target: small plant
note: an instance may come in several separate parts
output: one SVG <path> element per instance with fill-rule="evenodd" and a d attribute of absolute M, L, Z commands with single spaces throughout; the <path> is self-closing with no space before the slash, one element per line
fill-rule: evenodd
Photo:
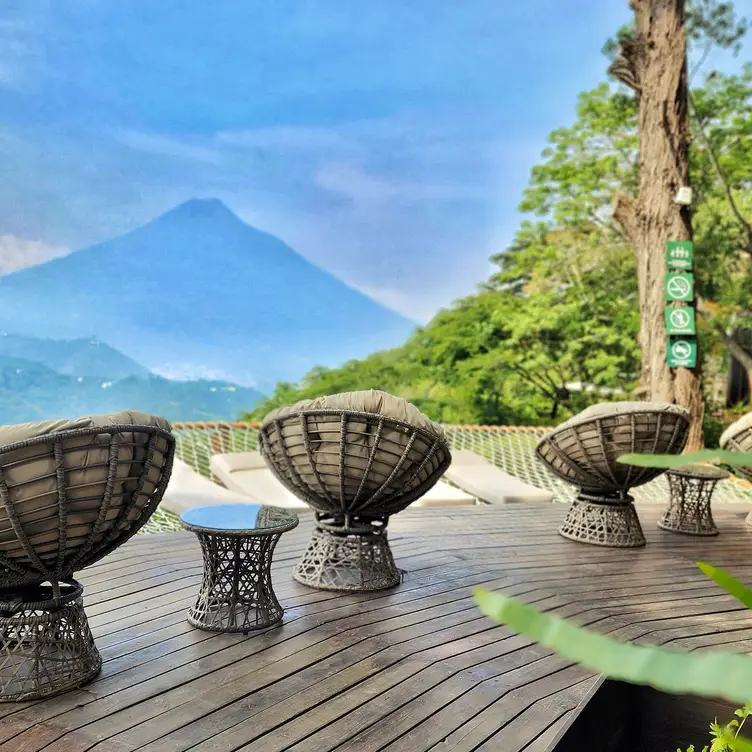
<path fill-rule="evenodd" d="M 736 747 L 730 745 L 726 735 L 733 734 L 733 744 L 739 741 L 739 734 L 746 720 L 752 713 L 752 703 L 748 703 L 743 707 L 736 710 L 734 714 L 736 718 L 729 722 L 725 727 L 721 727 L 716 720 L 710 724 L 710 733 L 711 741 L 710 745 L 705 745 L 701 752 L 734 752 L 743 748 L 736 745 Z M 690 745 L 684 752 L 696 752 L 694 745 Z M 676 752 L 683 752 L 679 747 Z"/>

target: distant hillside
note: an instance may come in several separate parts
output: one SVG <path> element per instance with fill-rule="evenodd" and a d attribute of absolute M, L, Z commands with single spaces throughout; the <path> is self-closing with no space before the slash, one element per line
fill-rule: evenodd
<path fill-rule="evenodd" d="M 412 322 L 344 284 L 329 273 L 310 263 L 279 239 L 246 225 L 218 200 L 194 200 L 185 203 L 148 224 L 121 237 L 0 278 L 0 329 L 42 339 L 77 339 L 94 335 L 157 373 L 188 378 L 214 377 L 270 390 L 276 382 L 299 379 L 315 365 L 332 366 L 402 343 L 415 328 Z"/>
<path fill-rule="evenodd" d="M 57 372 L 74 376 L 100 376 L 105 373 L 108 378 L 117 380 L 132 376 L 144 378 L 149 375 L 148 369 L 106 344 L 94 338 L 70 340 L 61 340 L 41 339 L 3 332 L 0 336 L 0 356 L 17 358 L 42 364 Z"/>
<path fill-rule="evenodd" d="M 263 396 L 255 389 L 239 387 L 223 382 L 199 380 L 187 382 L 173 381 L 150 374 L 143 378 L 131 376 L 117 380 L 109 380 L 103 377 L 75 376 L 59 373 L 38 362 L 0 355 L 0 424 L 35 421 L 58 417 L 73 417 L 84 414 L 113 412 L 124 409 L 134 409 L 163 416 L 171 420 L 234 420 L 250 405 L 255 405 Z"/>

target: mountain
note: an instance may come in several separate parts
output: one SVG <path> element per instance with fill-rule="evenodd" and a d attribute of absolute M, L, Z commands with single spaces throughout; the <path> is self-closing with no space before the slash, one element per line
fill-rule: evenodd
<path fill-rule="evenodd" d="M 6 333 L 0 333 L 0 357 L 30 361 L 43 365 L 61 374 L 76 376 L 106 377 L 110 380 L 118 380 L 131 376 L 146 378 L 149 374 L 148 369 L 106 344 L 94 338 L 70 340 L 59 340 L 41 339 Z"/>
<path fill-rule="evenodd" d="M 87 414 L 107 413 L 125 409 L 134 409 L 162 416 L 173 421 L 235 420 L 250 404 L 254 405 L 263 397 L 257 390 L 220 382 L 202 380 L 186 382 L 174 381 L 148 374 L 144 377 L 130 376 L 117 380 L 88 376 L 76 376 L 60 373 L 39 362 L 0 355 L 0 422 L 5 424 L 36 421 L 59 417 L 74 417 Z"/>
<path fill-rule="evenodd" d="M 146 225 L 116 239 L 0 277 L 0 329 L 42 339 L 75 339 L 94 335 L 158 374 L 196 379 L 203 375 L 269 390 L 276 382 L 297 380 L 314 365 L 331 366 L 401 343 L 413 331 L 414 323 L 351 288 L 327 272 L 310 263 L 283 242 L 244 223 L 219 200 L 190 200 Z"/>

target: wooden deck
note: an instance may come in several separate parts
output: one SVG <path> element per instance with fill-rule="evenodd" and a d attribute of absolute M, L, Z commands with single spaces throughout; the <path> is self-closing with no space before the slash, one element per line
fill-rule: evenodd
<path fill-rule="evenodd" d="M 752 536 L 743 523 L 746 508 L 728 508 L 715 512 L 721 535 L 714 539 L 696 539 L 656 530 L 657 507 L 639 509 L 649 543 L 645 549 L 624 551 L 585 546 L 561 539 L 555 532 L 564 510 L 560 504 L 446 510 L 409 510 L 395 517 L 390 525 L 392 545 L 399 565 L 408 571 L 404 583 L 391 591 L 367 595 L 341 595 L 310 590 L 294 582 L 289 574 L 310 533 L 310 518 L 282 538 L 275 556 L 275 588 L 287 611 L 283 627 L 250 637 L 207 634 L 189 627 L 184 617 L 201 577 L 200 551 L 195 536 L 185 533 L 139 536 L 82 575 L 89 618 L 105 663 L 101 677 L 85 688 L 45 702 L 0 706 L 0 752 L 181 752 L 277 752 L 478 750 L 544 752 L 566 726 L 598 678 L 482 618 L 471 601 L 471 587 L 484 583 L 617 636 L 692 649 L 715 646 L 752 652 L 752 616 L 703 577 L 692 563 L 700 558 L 728 568 L 747 582 L 752 581 Z"/>

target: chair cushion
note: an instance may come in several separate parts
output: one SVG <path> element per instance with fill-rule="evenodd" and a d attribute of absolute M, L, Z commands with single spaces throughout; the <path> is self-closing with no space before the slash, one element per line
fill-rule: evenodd
<path fill-rule="evenodd" d="M 742 451 L 748 451 L 752 450 L 752 412 L 749 412 L 726 429 L 720 439 L 720 448 L 726 448 L 730 441 Z M 747 433 L 749 436 L 742 436 Z"/>
<path fill-rule="evenodd" d="M 320 410 L 350 411 L 380 415 L 393 419 L 424 430 L 435 438 L 445 439 L 444 432 L 441 426 L 430 419 L 413 405 L 404 399 L 378 390 L 366 390 L 343 393 L 300 401 L 292 405 L 282 407 L 272 411 L 263 420 L 262 427 L 296 413 Z"/>
<path fill-rule="evenodd" d="M 35 552 L 46 565 L 57 553 L 59 518 L 58 467 L 51 441 L 12 445 L 37 438 L 80 429 L 125 425 L 156 427 L 171 432 L 170 423 L 162 418 L 129 410 L 109 415 L 92 415 L 71 420 L 63 419 L 13 425 L 0 426 L 0 465 L 10 504 Z M 81 436 L 67 436 L 62 443 L 62 466 L 65 472 L 66 550 L 73 551 L 85 541 L 99 517 L 106 488 L 110 455 L 110 436 L 106 434 L 89 434 Z M 163 475 L 168 447 L 163 438 L 157 442 L 148 477 L 144 481 L 134 507 L 124 520 L 121 512 L 135 490 L 146 460 L 149 437 L 146 433 L 124 432 L 121 436 L 112 502 L 103 519 L 96 539 L 101 539 L 116 525 L 125 530 L 138 517 Z M 0 551 L 10 558 L 26 565 L 30 562 L 10 522 L 5 504 L 0 504 Z"/>
<path fill-rule="evenodd" d="M 583 424 L 596 419 L 625 415 L 649 413 L 653 414 L 657 412 L 689 416 L 688 411 L 681 406 L 664 402 L 647 402 L 621 401 L 599 403 L 591 406 L 556 427 L 552 433 L 557 433 L 562 430 Z"/>
<path fill-rule="evenodd" d="M 272 411 L 265 417 L 261 427 L 263 456 L 276 475 L 290 490 L 319 511 L 347 510 L 350 504 L 363 503 L 374 494 L 379 493 L 379 508 L 385 513 L 394 513 L 425 493 L 438 479 L 449 464 L 450 455 L 443 429 L 405 400 L 376 390 L 337 394 L 304 401 Z M 342 414 L 346 417 L 345 452 L 342 452 Z M 387 420 L 379 429 L 371 416 L 382 416 Z M 299 414 L 305 417 L 304 421 L 296 419 Z"/>

